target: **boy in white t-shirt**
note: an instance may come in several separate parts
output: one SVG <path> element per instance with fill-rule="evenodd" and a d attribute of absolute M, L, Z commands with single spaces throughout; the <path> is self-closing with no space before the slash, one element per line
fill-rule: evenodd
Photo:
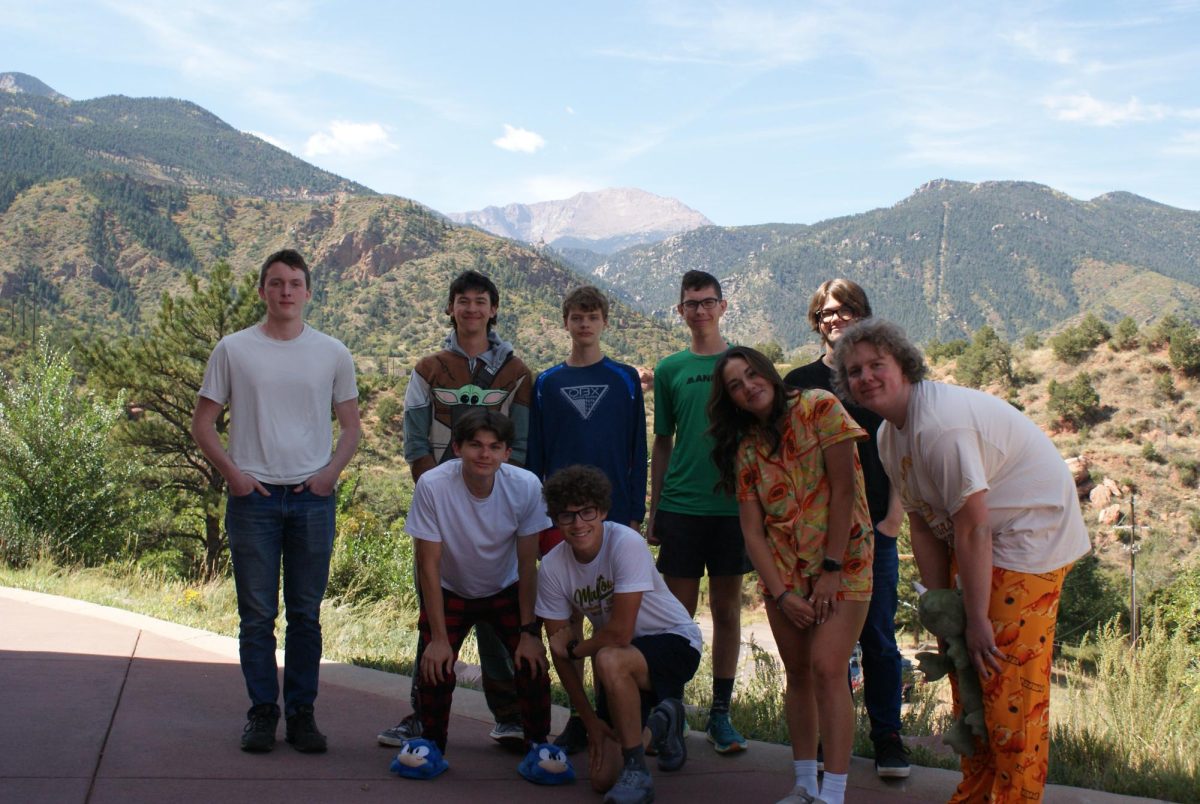
<path fill-rule="evenodd" d="M 300 253 L 286 248 L 269 255 L 260 269 L 258 293 L 267 306 L 264 322 L 221 338 L 209 358 L 193 417 L 191 434 L 208 461 L 223 475 L 229 494 L 225 519 L 238 603 L 240 660 L 251 705 L 240 741 L 244 752 L 267 752 L 273 748 L 280 711 L 275 635 L 281 570 L 286 617 L 283 699 L 287 742 L 303 753 L 324 753 L 328 741 L 317 727 L 314 714 L 322 649 L 320 610 L 327 583 L 335 533 L 336 482 L 359 444 L 360 426 L 354 363 L 344 344 L 304 324 L 304 309 L 311 296 L 311 272 Z M 219 420 L 228 406 L 228 445 L 221 440 Z M 341 431 L 334 449 L 330 425 L 331 410 Z"/>
<path fill-rule="evenodd" d="M 563 533 L 564 541 L 544 556 L 538 578 L 537 613 L 546 624 L 553 661 L 561 681 L 587 730 L 592 787 L 606 793 L 605 802 L 628 804 L 653 801 L 653 783 L 645 763 L 643 727 L 648 727 L 660 770 L 676 771 L 686 762 L 685 721 L 682 700 L 684 688 L 699 666 L 701 643 L 700 629 L 661 578 L 640 534 L 623 525 L 606 519 L 611 502 L 611 484 L 599 468 L 575 465 L 560 470 L 547 480 L 544 491 L 548 512 Z M 591 656 L 598 685 L 596 709 L 590 705 L 575 660 Z M 586 616 L 594 627 L 592 637 L 578 641 L 568 626 L 573 611 Z"/>
<path fill-rule="evenodd" d="M 421 681 L 419 695 L 422 736 L 445 751 L 451 703 L 456 680 L 454 665 L 463 640 L 475 623 L 489 622 L 512 655 L 523 729 L 528 745 L 544 744 L 550 727 L 550 699 L 548 671 L 540 625 L 534 615 L 537 578 L 538 535 L 550 525 L 541 502 L 541 483 L 532 473 L 508 463 L 515 426 L 507 416 L 488 409 L 475 409 L 455 423 L 451 437 L 455 458 L 420 475 L 404 530 L 413 537 L 421 596 L 419 625 Z"/>

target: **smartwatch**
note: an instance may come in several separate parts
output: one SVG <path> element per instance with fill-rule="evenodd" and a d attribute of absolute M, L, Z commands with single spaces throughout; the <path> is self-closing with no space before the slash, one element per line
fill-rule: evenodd
<path fill-rule="evenodd" d="M 541 621 L 537 619 L 529 623 L 523 624 L 519 626 L 519 631 L 522 633 L 528 634 L 535 637 L 540 637 L 541 633 Z"/>
<path fill-rule="evenodd" d="M 840 572 L 844 566 L 841 562 L 829 557 L 825 557 L 821 564 L 822 570 L 826 572 Z"/>
<path fill-rule="evenodd" d="M 576 656 L 574 652 L 579 643 L 578 639 L 572 639 L 567 644 L 566 649 L 566 653 L 569 659 L 573 661 L 577 661 L 579 657 Z"/>

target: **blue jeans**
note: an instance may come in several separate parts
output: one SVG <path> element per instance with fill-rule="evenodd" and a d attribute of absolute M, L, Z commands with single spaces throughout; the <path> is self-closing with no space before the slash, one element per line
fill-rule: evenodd
<path fill-rule="evenodd" d="M 276 703 L 279 696 L 275 630 L 279 601 L 279 581 L 281 565 L 283 572 L 283 595 L 286 614 L 284 689 L 284 714 L 291 716 L 300 705 L 312 705 L 316 699 L 322 646 L 319 610 L 326 589 L 335 531 L 335 496 L 320 497 L 308 490 L 293 492 L 291 486 L 263 484 L 270 494 L 268 498 L 255 491 L 243 497 L 228 497 L 225 521 L 233 565 L 240 621 L 239 640 L 241 666 L 252 705 Z"/>
<path fill-rule="evenodd" d="M 870 737 L 874 741 L 893 733 L 899 734 L 901 727 L 900 715 L 902 690 L 901 656 L 895 639 L 895 618 L 898 602 L 898 558 L 896 537 L 882 533 L 877 527 L 874 533 L 873 590 L 866 619 L 860 637 L 864 683 L 864 701 L 871 724 Z"/>

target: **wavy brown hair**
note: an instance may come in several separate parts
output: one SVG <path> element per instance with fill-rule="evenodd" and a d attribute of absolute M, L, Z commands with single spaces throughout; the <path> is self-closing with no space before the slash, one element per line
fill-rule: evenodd
<path fill-rule="evenodd" d="M 710 424 L 707 432 L 713 439 L 712 459 L 719 472 L 719 480 L 714 490 L 728 494 L 736 493 L 735 465 L 738 445 L 745 436 L 755 431 L 762 431 L 770 442 L 772 454 L 777 450 L 782 440 L 780 424 L 787 409 L 788 399 L 798 392 L 788 388 L 770 360 L 757 350 L 742 346 L 735 346 L 727 350 L 717 362 L 713 370 L 711 391 L 707 407 L 707 412 Z M 775 392 L 768 426 L 764 427 L 754 415 L 738 407 L 726 388 L 723 375 L 726 366 L 734 359 L 742 359 L 757 373 L 771 383 Z"/>

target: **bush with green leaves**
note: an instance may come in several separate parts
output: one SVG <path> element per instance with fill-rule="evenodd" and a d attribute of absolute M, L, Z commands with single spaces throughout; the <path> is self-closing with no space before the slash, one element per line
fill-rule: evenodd
<path fill-rule="evenodd" d="M 1189 376 L 1195 376 L 1200 375 L 1200 336 L 1197 332 L 1195 327 L 1189 324 L 1182 324 L 1171 333 L 1168 354 L 1172 366 L 1177 370 Z"/>
<path fill-rule="evenodd" d="M 1112 621 L 1127 621 L 1125 598 L 1118 581 L 1110 571 L 1106 571 L 1095 554 L 1090 553 L 1074 563 L 1065 579 L 1061 593 L 1055 638 L 1058 643 L 1079 644 L 1085 637 L 1099 626 Z"/>
<path fill-rule="evenodd" d="M 1078 428 L 1094 423 L 1101 414 L 1100 398 L 1092 383 L 1091 376 L 1086 372 L 1081 372 L 1071 380 L 1062 384 L 1052 379 L 1047 388 L 1049 400 L 1048 405 L 1050 412 L 1063 422 Z"/>
<path fill-rule="evenodd" d="M 955 339 L 943 342 L 935 338 L 929 341 L 925 349 L 925 358 L 932 363 L 936 363 L 959 356 L 968 348 L 969 342 L 964 339 Z"/>
<path fill-rule="evenodd" d="M 42 554 L 57 562 L 96 565 L 123 555 L 133 545 L 143 504 L 138 481 L 138 466 L 112 438 L 116 423 L 124 416 L 122 400 L 107 401 L 79 387 L 67 356 L 43 340 L 14 361 L 0 389 L 0 547 L 7 562 L 22 565 Z"/>
<path fill-rule="evenodd" d="M 1124 351 L 1136 348 L 1139 343 L 1139 333 L 1137 324 L 1132 317 L 1126 316 L 1119 321 L 1109 341 L 1109 348 L 1115 351 Z"/>
<path fill-rule="evenodd" d="M 1000 338 L 992 327 L 985 325 L 976 332 L 970 345 L 959 355 L 955 375 L 958 382 L 968 386 L 978 388 L 990 382 L 997 382 L 1006 387 L 1012 387 L 1014 380 L 1014 375 L 1010 345 Z"/>

